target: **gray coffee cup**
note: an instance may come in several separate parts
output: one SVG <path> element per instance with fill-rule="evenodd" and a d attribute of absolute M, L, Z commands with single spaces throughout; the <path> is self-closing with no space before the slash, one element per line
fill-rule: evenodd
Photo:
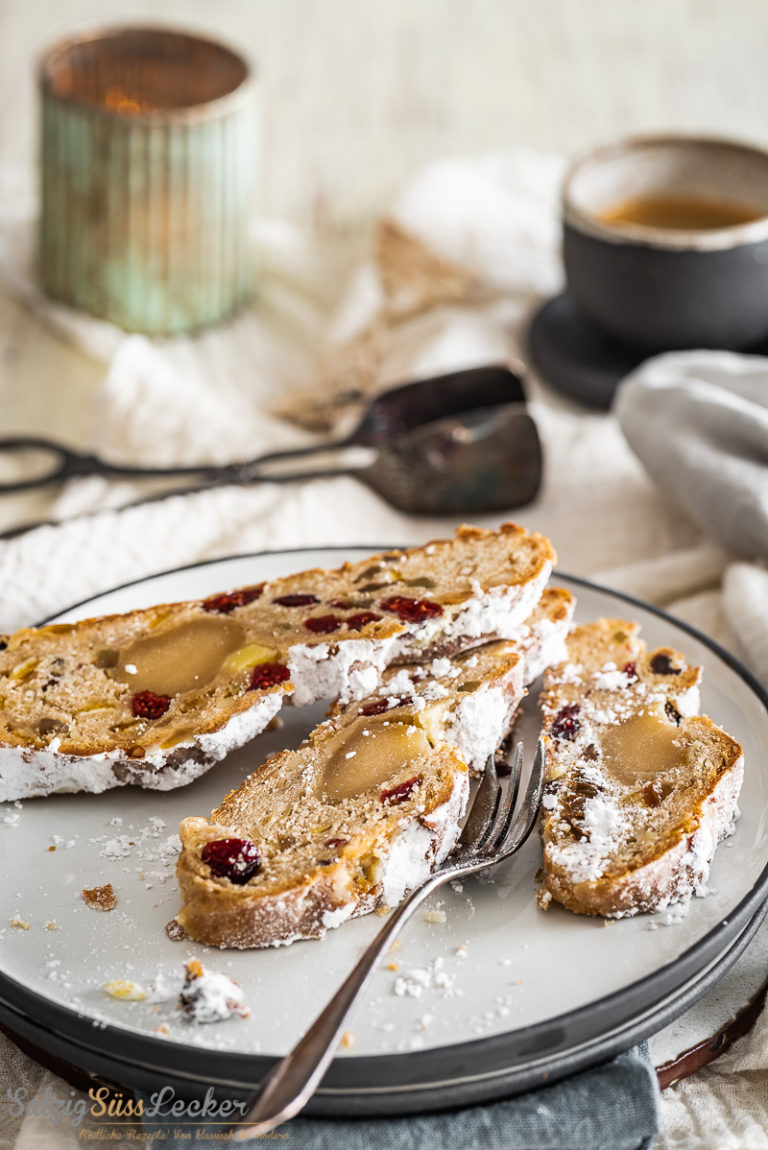
<path fill-rule="evenodd" d="M 750 145 L 708 138 L 660 136 L 631 138 L 594 149 L 578 157 L 568 171 L 563 188 L 563 252 L 569 294 L 580 311 L 612 337 L 646 352 L 695 347 L 745 349 L 768 338 L 768 152 Z M 655 201 L 710 204 L 714 221 L 711 226 L 662 226 L 615 217 L 622 204 Z"/>

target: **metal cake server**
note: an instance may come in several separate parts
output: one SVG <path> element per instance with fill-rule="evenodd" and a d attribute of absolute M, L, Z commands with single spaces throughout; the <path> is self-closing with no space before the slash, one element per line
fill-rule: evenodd
<path fill-rule="evenodd" d="M 509 404 L 452 415 L 405 431 L 373 447 L 352 449 L 330 461 L 329 465 L 308 470 L 280 472 L 271 460 L 253 478 L 276 483 L 348 475 L 360 480 L 394 506 L 410 514 L 461 514 L 508 509 L 531 502 L 539 489 L 542 472 L 542 452 L 536 426 L 523 405 Z"/>
<path fill-rule="evenodd" d="M 489 759 L 456 849 L 453 854 L 408 895 L 383 926 L 341 987 L 293 1050 L 277 1064 L 265 1080 L 243 1122 L 233 1128 L 232 1140 L 240 1141 L 266 1134 L 301 1111 L 317 1088 L 335 1053 L 346 1017 L 365 989 L 380 960 L 404 925 L 429 894 L 446 882 L 475 874 L 509 858 L 524 844 L 536 823 L 545 781 L 545 754 L 543 741 L 539 739 L 525 794 L 516 813 L 515 809 L 522 768 L 522 742 L 516 744 L 509 771 L 501 779 L 494 755 Z"/>
<path fill-rule="evenodd" d="M 474 410 L 526 403 L 521 376 L 507 367 L 494 365 L 476 368 L 406 384 L 381 393 L 367 404 L 356 427 L 344 438 L 328 443 L 268 453 L 248 461 L 220 466 L 192 465 L 173 467 L 154 467 L 114 464 L 92 453 L 80 452 L 48 437 L 21 435 L 0 438 L 0 456 L 17 456 L 19 464 L 26 464 L 31 473 L 23 478 L 0 482 L 0 493 L 16 493 L 58 483 L 68 479 L 95 475 L 118 478 L 197 477 L 201 483 L 248 483 L 259 477 L 264 465 L 309 457 L 353 447 L 375 447 L 437 420 Z M 37 454 L 38 459 L 24 461 L 22 456 Z"/>
<path fill-rule="evenodd" d="M 90 453 L 77 452 L 45 437 L 17 436 L 0 439 L 0 460 L 14 456 L 20 464 L 29 454 L 38 456 L 33 474 L 0 483 L 0 493 L 18 493 L 89 475 L 129 479 L 190 478 L 192 484 L 159 492 L 130 506 L 230 484 L 248 484 L 261 481 L 284 482 L 353 474 L 397 508 L 412 514 L 459 514 L 509 509 L 532 501 L 541 486 L 542 452 L 536 426 L 525 408 L 525 395 L 520 375 L 504 366 L 495 365 L 467 370 L 404 385 L 378 395 L 367 405 L 356 428 L 346 437 L 332 443 L 270 453 L 246 462 L 219 466 L 158 468 L 113 464 Z M 304 470 L 291 468 L 294 461 L 331 454 L 329 462 Z M 9 537 L 43 524 L 35 523 L 12 528 L 0 537 Z"/>

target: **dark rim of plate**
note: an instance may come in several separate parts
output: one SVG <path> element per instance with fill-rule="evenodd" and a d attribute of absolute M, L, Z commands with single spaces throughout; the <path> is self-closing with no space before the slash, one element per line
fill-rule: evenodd
<path fill-rule="evenodd" d="M 345 1057 L 332 1064 L 318 1093 L 321 1098 L 377 1097 L 384 1105 L 388 1094 L 432 1092 L 437 1084 L 445 1091 L 503 1076 L 516 1065 L 548 1078 L 548 1066 L 562 1064 L 567 1052 L 610 1034 L 692 983 L 703 970 L 734 948 L 735 941 L 758 923 L 768 897 L 768 862 L 753 886 L 731 913 L 676 959 L 643 978 L 586 1006 L 520 1029 L 454 1045 L 394 1054 Z M 53 1002 L 0 971 L 0 1011 L 12 1027 L 14 1018 L 39 1019 L 43 1029 L 58 1040 L 65 1039 L 93 1055 L 111 1056 L 128 1068 L 134 1065 L 195 1084 L 204 1083 L 237 1089 L 256 1084 L 276 1062 L 275 1057 L 197 1048 L 119 1028 Z M 768 721 L 768 693 L 732 654 L 691 625 L 638 598 L 582 578 L 555 571 L 552 578 L 589 589 L 651 613 L 700 642 L 733 670 L 763 705 Z M 397 546 L 351 545 L 318 546 L 231 555 L 158 572 L 93 595 L 49 618 L 57 618 L 108 594 L 158 578 L 236 560 L 309 553 L 394 550 Z M 606 1044 L 599 1057 L 591 1056 L 591 1064 L 617 1051 Z M 567 1066 L 560 1074 L 578 1069 L 584 1064 Z"/>
<path fill-rule="evenodd" d="M 306 1113 L 320 1117 L 399 1117 L 496 1101 L 553 1082 L 606 1061 L 662 1029 L 688 1010 L 722 978 L 746 950 L 763 922 L 767 908 L 765 904 L 732 943 L 710 964 L 687 980 L 671 995 L 610 1031 L 585 1042 L 573 1045 L 547 1059 L 544 1065 L 534 1062 L 511 1064 L 491 1074 L 477 1073 L 458 1082 L 425 1081 L 413 1089 L 409 1080 L 377 1092 L 334 1089 L 318 1091 L 308 1103 Z M 177 1077 L 150 1064 L 121 1060 L 118 1054 L 92 1051 L 51 1030 L 34 1019 L 22 1016 L 0 999 L 0 1026 L 32 1057 L 82 1091 L 105 1085 L 114 1091 L 128 1088 L 151 1095 L 161 1088 L 171 1086 L 176 1095 L 200 1097 L 210 1085 L 219 1092 L 217 1097 L 251 1097 L 255 1080 L 225 1082 Z M 406 1055 L 400 1055 L 398 1065 L 409 1065 Z"/>

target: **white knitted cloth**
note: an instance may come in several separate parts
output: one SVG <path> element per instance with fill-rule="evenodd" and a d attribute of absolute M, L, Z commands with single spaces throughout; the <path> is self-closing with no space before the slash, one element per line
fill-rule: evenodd
<path fill-rule="evenodd" d="M 269 447 L 306 442 L 310 434 L 274 415 L 291 395 L 311 397 L 314 377 L 318 399 L 362 357 L 368 365 L 355 382 L 364 387 L 518 354 L 526 315 L 536 300 L 559 285 L 556 197 L 561 165 L 548 157 L 518 153 L 436 163 L 417 175 L 390 209 L 384 246 L 343 285 L 344 256 L 325 244 L 306 241 L 282 224 L 262 225 L 253 237 L 261 258 L 263 288 L 258 306 L 228 326 L 193 339 L 156 344 L 52 307 L 36 294 L 30 270 L 30 207 L 0 196 L 0 267 L 9 289 L 39 311 L 40 319 L 105 363 L 103 384 L 82 419 L 82 443 L 111 458 L 165 464 L 249 457 Z M 453 521 L 406 518 L 351 478 L 301 485 L 222 489 L 119 512 L 104 509 L 141 493 L 137 486 L 80 480 L 36 511 L 59 517 L 92 510 L 98 514 L 0 543 L 0 631 L 28 624 L 111 585 L 186 563 L 230 553 L 318 544 L 412 542 L 453 531 Z M 650 482 L 612 417 L 576 411 L 532 383 L 533 407 L 548 461 L 544 489 L 537 504 L 514 514 L 523 523 L 548 533 L 557 546 L 563 571 L 588 575 L 663 605 L 739 652 L 767 682 L 768 573 L 755 563 L 732 562 L 730 556 Z M 763 1083 L 768 1069 L 768 1029 L 764 1020 L 751 1037 L 704 1074 L 671 1090 L 664 1096 L 665 1132 L 654 1150 L 700 1150 L 714 1146 L 768 1148 L 768 1107 Z M 77 1136 L 31 1115 L 10 1126 L 0 1148 L 75 1147 Z M 0 1039 L 0 1087 L 66 1090 Z M 36 381 L 42 405 L 57 380 Z"/>

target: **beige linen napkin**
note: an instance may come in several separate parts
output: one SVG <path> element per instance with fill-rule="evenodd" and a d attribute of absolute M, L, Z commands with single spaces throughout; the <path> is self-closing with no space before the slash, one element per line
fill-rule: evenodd
<path fill-rule="evenodd" d="M 104 378 L 83 418 L 82 443 L 110 456 L 140 463 L 227 459 L 326 433 L 353 418 L 355 401 L 386 383 L 521 354 L 527 317 L 534 302 L 559 285 L 557 205 L 561 161 L 525 152 L 437 162 L 416 175 L 378 224 L 371 257 L 348 274 L 357 245 L 310 243 L 283 224 L 262 225 L 253 238 L 262 261 L 262 294 L 256 306 L 231 324 L 197 339 L 152 344 L 52 307 L 36 294 L 30 270 L 29 223 L 33 209 L 21 210 L 17 197 L 11 218 L 0 195 L 0 269 L 8 286 L 61 335 L 105 360 Z M 130 484 L 111 489 L 96 480 L 72 483 L 47 508 L 55 516 L 92 511 L 93 516 L 0 543 L 0 630 L 24 625 L 111 585 L 174 566 L 229 553 L 317 544 L 411 542 L 452 531 L 453 521 L 404 518 L 352 479 L 334 479 L 306 485 L 218 490 L 116 513 L 108 505 L 139 494 Z M 732 588 L 752 578 L 650 482 L 612 417 L 576 411 L 531 381 L 532 408 L 543 439 L 547 463 L 544 487 L 536 505 L 514 512 L 514 518 L 553 537 L 564 569 L 626 589 L 676 611 L 730 647 L 739 644 L 730 624 L 747 640 L 751 622 L 722 611 L 722 578 Z M 656 1150 L 701 1150 L 711 1142 L 695 1116 L 714 1096 L 719 1068 L 665 1096 L 672 1141 L 663 1135 Z M 19 1150 L 74 1146 L 77 1138 L 32 1115 L 2 1133 Z M 34 1092 L 68 1089 L 19 1058 L 5 1078 Z M 739 1114 L 758 1114 L 762 1105 L 754 1076 L 741 1079 Z M 0 397 L 12 416 L 15 390 L 0 381 Z M 767 1040 L 755 1048 L 754 1063 L 768 1068 Z M 56 379 L 38 381 L 41 405 Z M 768 1148 L 766 1126 L 749 1146 Z M 10 1045 L 1 1043 L 0 1062 L 10 1058 Z"/>

